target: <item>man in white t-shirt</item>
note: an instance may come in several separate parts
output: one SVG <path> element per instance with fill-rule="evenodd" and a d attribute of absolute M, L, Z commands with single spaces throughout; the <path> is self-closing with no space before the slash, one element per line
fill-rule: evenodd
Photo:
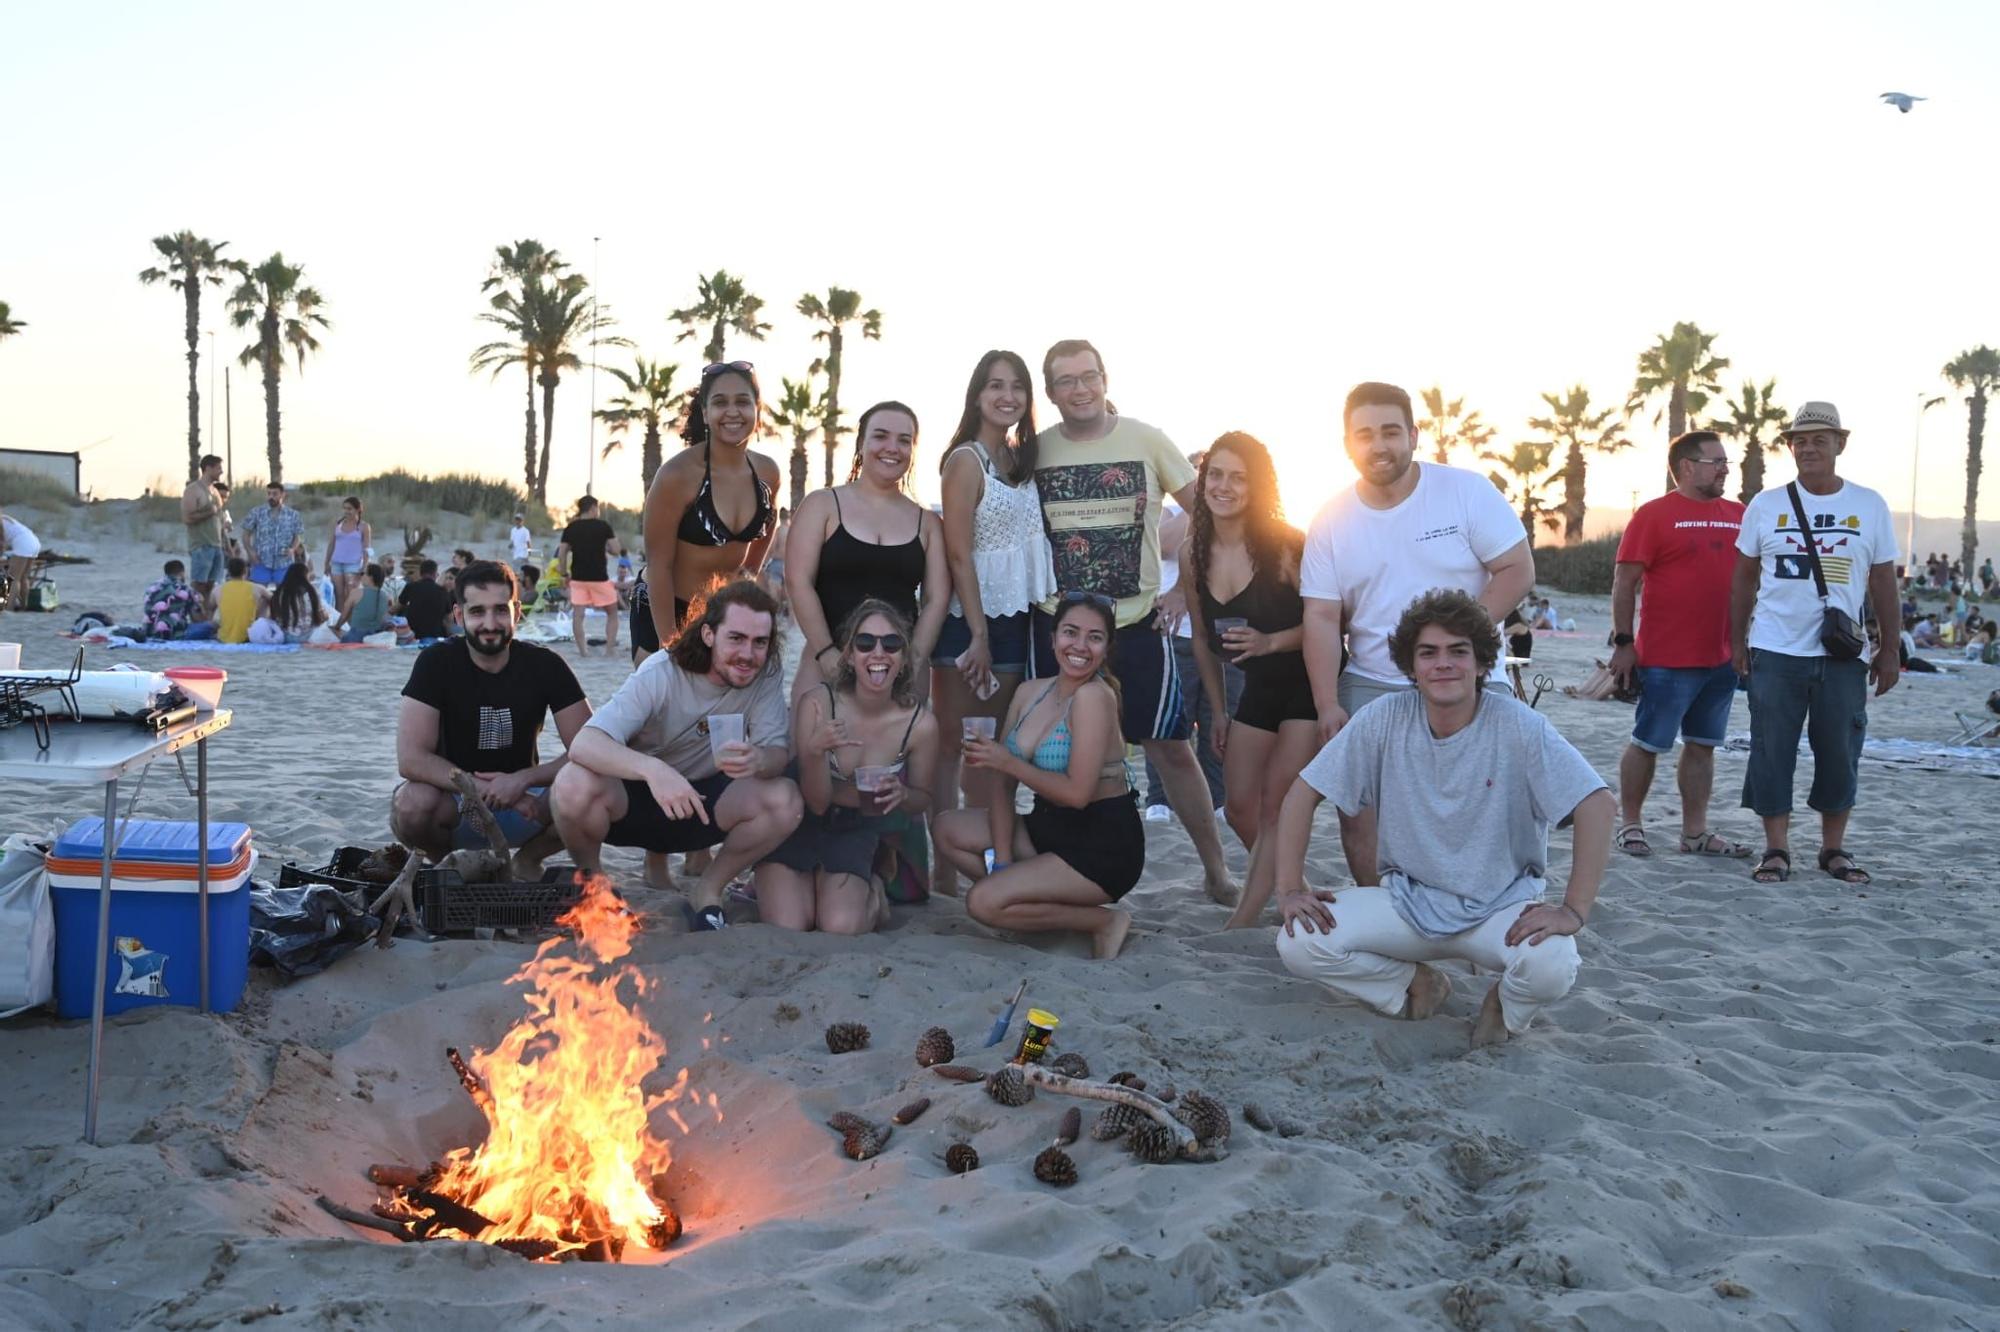
<path fill-rule="evenodd" d="M 1375 699 L 1414 687 L 1391 657 L 1388 640 L 1406 608 L 1419 596 L 1438 587 L 1462 591 L 1482 602 L 1497 625 L 1534 587 L 1534 561 L 1520 519 L 1488 478 L 1449 465 L 1415 461 L 1416 435 L 1409 395 L 1397 386 L 1367 381 L 1350 390 L 1344 406 L 1344 446 L 1359 475 L 1354 488 L 1335 495 L 1312 520 L 1299 573 L 1304 605 L 1304 650 L 1323 742 L 1332 740 L 1355 711 Z M 1339 816 L 1344 854 L 1356 883 L 1368 887 L 1379 882 L 1373 808 Z M 1510 694 L 1501 661 L 1491 670 L 1488 686 Z M 1348 654 L 1342 666 L 1342 633 Z"/>
<path fill-rule="evenodd" d="M 1758 883 L 1783 883 L 1792 873 L 1789 834 L 1798 743 L 1803 729 L 1814 757 L 1814 777 L 1807 804 L 1822 816 L 1819 868 L 1844 883 L 1867 884 L 1871 877 L 1843 847 L 1844 835 L 1856 797 L 1870 679 L 1878 697 L 1896 685 L 1900 671 L 1898 645 L 1884 634 L 1871 662 L 1833 657 L 1821 641 L 1826 611 L 1841 610 L 1859 626 L 1867 601 L 1880 627 L 1900 622 L 1894 571 L 1898 546 L 1886 501 L 1879 493 L 1840 478 L 1836 468 L 1849 436 L 1831 402 L 1806 402 L 1782 435 L 1798 470 L 1797 482 L 1758 493 L 1743 512 L 1731 592 L 1732 653 L 1736 671 L 1748 676 L 1752 742 L 1741 802 L 1764 822 L 1766 847 L 1752 876 Z M 1815 552 L 1826 595 L 1821 595 L 1811 552 Z"/>
<path fill-rule="evenodd" d="M 510 560 L 517 568 L 527 561 L 531 549 L 532 539 L 530 530 L 526 524 L 524 512 L 517 512 L 514 517 L 514 522 L 509 534 L 510 552 Z"/>

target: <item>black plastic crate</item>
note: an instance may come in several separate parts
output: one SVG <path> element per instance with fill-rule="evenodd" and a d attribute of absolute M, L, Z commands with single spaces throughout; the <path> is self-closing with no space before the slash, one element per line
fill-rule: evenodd
<path fill-rule="evenodd" d="M 331 886 L 344 893 L 358 896 L 363 909 L 386 889 L 388 885 L 354 877 L 361 863 L 375 851 L 369 847 L 343 846 L 337 849 L 330 864 L 319 870 L 310 870 L 289 862 L 280 868 L 277 886 L 281 888 L 315 884 Z"/>
<path fill-rule="evenodd" d="M 432 934 L 466 933 L 481 928 L 522 930 L 547 928 L 582 896 L 572 866 L 548 867 L 537 882 L 466 883 L 448 869 L 425 869 L 417 875 L 414 894 L 420 920 Z"/>

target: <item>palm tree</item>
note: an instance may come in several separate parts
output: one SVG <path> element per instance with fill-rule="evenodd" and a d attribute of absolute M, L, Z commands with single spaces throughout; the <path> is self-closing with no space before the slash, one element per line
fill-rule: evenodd
<path fill-rule="evenodd" d="M 246 271 L 246 264 L 219 256 L 228 243 L 213 241 L 186 230 L 153 238 L 152 244 L 167 261 L 165 268 L 149 267 L 137 275 L 142 284 L 151 285 L 165 281 L 184 295 L 188 377 L 188 480 L 195 479 L 201 454 L 198 373 L 201 289 L 204 285 L 221 286 L 228 275 L 242 276 Z"/>
<path fill-rule="evenodd" d="M 1547 471 L 1554 447 L 1549 441 L 1518 443 L 1502 451 L 1482 450 L 1477 456 L 1482 460 L 1497 464 L 1496 470 L 1489 473 L 1489 479 L 1518 509 L 1529 546 L 1533 548 L 1537 520 L 1553 533 L 1561 523 L 1561 513 L 1549 509 L 1542 492 L 1545 485 L 1553 478 Z"/>
<path fill-rule="evenodd" d="M 27 326 L 26 322 L 12 318 L 10 306 L 5 301 L 0 301 L 0 339 L 17 335 L 21 330 Z"/>
<path fill-rule="evenodd" d="M 618 336 L 605 336 L 601 331 L 616 322 L 588 293 L 588 283 L 580 274 L 545 280 L 530 289 L 524 309 L 525 353 L 532 358 L 536 380 L 542 391 L 542 448 L 530 489 L 535 500 L 545 502 L 551 456 L 555 393 L 563 370 L 580 370 L 585 363 L 575 349 L 593 342 L 605 346 L 631 347 L 631 340 Z"/>
<path fill-rule="evenodd" d="M 713 275 L 698 277 L 698 300 L 695 305 L 671 312 L 667 318 L 684 326 L 676 341 L 684 341 L 700 335 L 704 325 L 710 329 L 704 354 L 708 364 L 721 363 L 725 354 L 727 333 L 732 330 L 754 340 L 762 340 L 772 327 L 758 320 L 764 300 L 749 292 L 744 281 L 719 268 Z"/>
<path fill-rule="evenodd" d="M 1961 539 L 1962 570 L 1969 580 L 1973 574 L 1978 545 L 1976 522 L 1978 488 L 1982 467 L 1983 436 L 1988 396 L 2000 385 L 2000 352 L 1982 344 L 1957 356 L 1942 369 L 1943 376 L 1955 389 L 1967 390 L 1968 420 L 1965 515 Z"/>
<path fill-rule="evenodd" d="M 258 337 L 239 354 L 239 364 L 261 366 L 264 384 L 269 482 L 282 482 L 280 431 L 280 384 L 285 346 L 294 350 L 301 374 L 307 353 L 320 347 L 312 329 L 331 327 L 321 311 L 326 302 L 314 288 L 303 284 L 303 266 L 288 264 L 279 252 L 262 263 L 243 272 L 244 280 L 227 301 L 232 324 L 239 328 L 256 326 Z"/>
<path fill-rule="evenodd" d="M 1777 447 L 1781 437 L 1778 433 L 1788 419 L 1787 412 L 1776 402 L 1775 383 L 1773 378 L 1760 386 L 1748 379 L 1743 382 L 1736 397 L 1723 401 L 1728 416 L 1712 419 L 1710 428 L 1737 440 L 1742 448 L 1740 500 L 1746 503 L 1763 489 L 1764 453 Z M 1773 431 L 1768 443 L 1764 436 L 1767 429 Z"/>
<path fill-rule="evenodd" d="M 662 430 L 680 414 L 689 394 L 686 390 L 676 392 L 673 385 L 677 364 L 648 363 L 643 357 L 635 357 L 635 369 L 631 372 L 608 366 L 604 368 L 624 385 L 625 393 L 611 399 L 608 407 L 596 411 L 597 418 L 607 423 L 609 437 L 602 454 L 606 458 L 622 444 L 620 436 L 634 424 L 644 427 L 641 462 L 642 486 L 648 488 L 662 461 Z"/>
<path fill-rule="evenodd" d="M 1730 366 L 1729 360 L 1711 354 L 1716 335 L 1702 332 L 1694 323 L 1683 321 L 1638 356 L 1636 379 L 1624 409 L 1628 419 L 1639 411 L 1647 401 L 1665 393 L 1665 407 L 1652 418 L 1656 426 L 1665 415 L 1669 442 L 1687 430 L 1690 417 L 1705 410 L 1710 396 L 1721 392 L 1719 373 Z"/>
<path fill-rule="evenodd" d="M 1586 451 L 1612 453 L 1633 443 L 1624 433 L 1615 407 L 1592 413 L 1588 391 L 1578 384 L 1564 394 L 1546 393 L 1541 395 L 1552 414 L 1528 419 L 1529 427 L 1545 433 L 1552 448 L 1561 450 L 1565 459 L 1561 472 L 1565 494 L 1560 508 L 1566 541 L 1576 541 L 1582 537 L 1585 514 Z"/>
<path fill-rule="evenodd" d="M 778 404 L 771 416 L 772 423 L 779 428 L 791 431 L 793 444 L 789 461 L 790 483 L 790 507 L 796 512 L 805 495 L 808 466 L 807 444 L 818 429 L 824 408 L 824 393 L 814 397 L 813 382 L 822 369 L 822 362 L 814 360 L 803 381 L 781 379 L 782 393 Z"/>
<path fill-rule="evenodd" d="M 859 318 L 864 338 L 880 340 L 882 315 L 878 309 L 860 310 L 862 297 L 857 292 L 837 287 L 829 287 L 825 299 L 810 292 L 800 298 L 797 308 L 800 313 L 823 324 L 814 334 L 814 339 L 828 342 L 828 353 L 823 362 L 828 379 L 823 401 L 821 441 L 826 453 L 826 486 L 834 483 L 834 455 L 844 428 L 840 426 L 838 398 L 843 365 L 844 325 Z"/>
<path fill-rule="evenodd" d="M 524 453 L 524 484 L 532 490 L 536 473 L 536 367 L 521 338 L 525 328 L 523 312 L 527 293 L 541 286 L 546 278 L 563 274 L 569 267 L 556 251 L 529 237 L 510 245 L 497 245 L 490 272 L 480 289 L 489 294 L 490 311 L 480 316 L 483 321 L 495 323 L 517 335 L 514 344 L 490 343 L 476 349 L 471 358 L 473 371 L 490 369 L 495 378 L 508 365 L 522 364 L 527 378 Z"/>
<path fill-rule="evenodd" d="M 1435 462 L 1448 465 L 1452 449 L 1460 446 L 1480 454 L 1496 435 L 1496 430 L 1481 421 L 1477 410 L 1466 414 L 1462 397 L 1446 402 L 1441 388 L 1435 386 L 1420 392 L 1428 417 L 1418 424 L 1419 433 L 1432 440 Z"/>

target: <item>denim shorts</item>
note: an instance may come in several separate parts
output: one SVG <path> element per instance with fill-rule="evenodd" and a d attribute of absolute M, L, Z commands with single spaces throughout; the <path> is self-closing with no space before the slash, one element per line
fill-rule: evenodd
<path fill-rule="evenodd" d="M 1671 751 L 1677 739 L 1714 748 L 1724 742 L 1737 680 L 1733 665 L 1725 663 L 1709 668 L 1675 668 L 1641 667 L 1637 671 L 1641 685 L 1631 742 L 1640 749 L 1657 755 Z"/>
<path fill-rule="evenodd" d="M 191 546 L 189 561 L 189 581 L 195 583 L 213 583 L 221 581 L 225 570 L 226 558 L 222 546 L 204 544 Z"/>
<path fill-rule="evenodd" d="M 546 825 L 523 815 L 513 808 L 491 811 L 510 847 L 520 847 L 544 830 Z M 489 844 L 472 817 L 462 815 L 453 835 L 453 849 L 487 849 Z M 528 792 L 546 804 L 547 786 L 528 787 Z M 462 811 L 464 797 L 458 797 L 458 802 Z"/>
<path fill-rule="evenodd" d="M 1806 735 L 1814 761 L 1814 773 L 1807 806 L 1826 815 L 1852 809 L 1858 790 L 1858 767 L 1865 739 L 1869 664 L 1863 660 L 1836 660 L 1823 656 L 1803 658 L 1756 648 L 1750 677 L 1751 749 L 1746 769 L 1742 805 L 1764 818 L 1790 814 L 1801 730 Z"/>
<path fill-rule="evenodd" d="M 993 669 L 997 672 L 1020 674 L 1025 672 L 1029 658 L 1030 612 L 1024 610 L 1008 616 L 986 618 Z M 970 629 L 965 617 L 958 615 L 947 615 L 933 652 L 932 665 L 950 668 L 971 643 Z"/>
<path fill-rule="evenodd" d="M 348 576 L 360 574 L 364 566 L 361 561 L 347 561 L 333 560 L 331 564 L 331 573 L 335 575 Z"/>

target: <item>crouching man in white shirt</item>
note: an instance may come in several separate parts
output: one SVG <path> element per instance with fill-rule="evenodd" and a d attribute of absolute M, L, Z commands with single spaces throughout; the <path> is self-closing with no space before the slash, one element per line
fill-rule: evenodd
<path fill-rule="evenodd" d="M 1430 963 L 1452 957 L 1501 974 L 1482 1004 L 1470 1037 L 1474 1047 L 1505 1041 L 1572 987 L 1581 962 L 1573 938 L 1590 916 L 1608 856 L 1615 804 L 1604 781 L 1544 717 L 1519 701 L 1480 687 L 1499 657 L 1500 637 L 1487 610 L 1464 591 L 1438 589 L 1413 600 L 1388 640 L 1390 653 L 1416 690 L 1388 695 L 1359 710 L 1303 771 L 1284 802 L 1276 834 L 1279 905 L 1285 923 L 1276 942 L 1286 969 L 1360 1000 L 1388 1016 L 1422 1019 L 1435 1013 L 1451 992 L 1450 978 Z M 1371 809 L 1379 813 L 1379 886 L 1312 891 L 1304 883 L 1304 860 L 1315 811 L 1323 798 L 1349 817 Z M 1569 886 L 1561 903 L 1544 903 L 1548 826 L 1567 819 L 1575 825 Z"/>
<path fill-rule="evenodd" d="M 804 806 L 796 784 L 782 775 L 788 760 L 789 717 L 775 645 L 776 602 L 756 582 L 742 577 L 717 588 L 667 651 L 651 655 L 571 742 L 569 761 L 551 789 L 556 826 L 580 871 L 597 873 L 604 843 L 667 854 L 719 847 L 692 893 L 691 928 L 720 929 L 727 924 L 721 902 L 728 883 L 784 841 L 800 822 Z M 738 738 L 726 739 L 721 730 L 725 720 Z"/>

